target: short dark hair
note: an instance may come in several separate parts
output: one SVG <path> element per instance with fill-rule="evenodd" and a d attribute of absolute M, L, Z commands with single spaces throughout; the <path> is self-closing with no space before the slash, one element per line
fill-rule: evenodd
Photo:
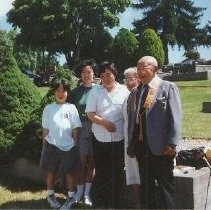
<path fill-rule="evenodd" d="M 84 67 L 85 68 L 86 66 L 90 66 L 93 70 L 96 75 L 97 67 L 97 65 L 94 59 L 86 59 L 84 60 L 83 60 L 76 66 L 75 71 L 77 77 L 80 77 L 81 75 L 81 73 Z"/>
<path fill-rule="evenodd" d="M 117 69 L 114 64 L 114 63 L 106 61 L 103 61 L 99 66 L 99 76 L 107 70 L 109 70 L 114 74 L 115 78 L 117 77 L 118 73 Z"/>
<path fill-rule="evenodd" d="M 59 89 L 60 86 L 62 86 L 64 90 L 68 92 L 69 94 L 70 90 L 70 84 L 68 80 L 64 78 L 57 78 L 53 80 L 52 83 L 51 88 L 53 93 L 58 89 Z"/>

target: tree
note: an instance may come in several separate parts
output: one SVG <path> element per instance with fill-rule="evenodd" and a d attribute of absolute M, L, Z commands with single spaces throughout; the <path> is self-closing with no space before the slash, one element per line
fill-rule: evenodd
<path fill-rule="evenodd" d="M 121 28 L 117 34 L 114 39 L 113 52 L 113 59 L 118 69 L 122 70 L 122 71 L 129 67 L 132 67 L 136 65 L 137 59 L 138 41 L 136 38 L 135 34 L 127 29 L 123 28 Z"/>
<path fill-rule="evenodd" d="M 185 55 L 187 59 L 195 60 L 200 59 L 200 55 L 199 52 L 191 50 L 192 51 L 188 51 L 184 53 L 184 57 Z"/>
<path fill-rule="evenodd" d="M 156 33 L 160 35 L 164 47 L 165 55 L 165 63 L 168 63 L 168 43 L 173 47 L 177 43 L 179 47 L 182 46 L 184 47 L 186 51 L 190 50 L 197 46 L 197 45 L 201 44 L 200 39 L 204 38 L 204 30 L 198 28 L 200 19 L 203 14 L 205 8 L 195 7 L 193 1 L 187 0 L 139 0 L 140 3 L 134 4 L 134 7 L 143 11 L 143 18 L 134 22 L 135 30 L 136 33 L 141 35 L 142 31 L 148 28 L 154 29 Z"/>
<path fill-rule="evenodd" d="M 11 30 L 6 34 L 7 40 L 11 43 L 13 56 L 15 57 L 18 66 L 21 71 L 28 69 L 32 69 L 31 70 L 36 72 L 37 73 L 44 73 L 43 70 L 49 66 L 58 66 L 59 63 L 54 55 L 48 53 L 46 54 L 38 49 L 32 49 L 32 47 L 23 44 L 18 41 L 17 36 L 20 34 L 15 30 Z"/>
<path fill-rule="evenodd" d="M 24 128 L 30 119 L 31 115 L 33 111 L 38 105 L 41 99 L 41 97 L 37 88 L 25 75 L 21 73 L 17 66 L 16 62 L 12 54 L 12 47 L 9 43 L 5 32 L 0 31 L 0 154 L 3 155 L 8 151 L 13 149 L 20 141 L 24 141 L 21 137 L 22 133 L 24 132 Z"/>
<path fill-rule="evenodd" d="M 205 27 L 206 33 L 206 37 L 203 43 L 203 44 L 207 46 L 211 46 L 211 21 L 208 21 L 208 22 Z"/>
<path fill-rule="evenodd" d="M 157 35 L 153 29 L 146 29 L 143 33 L 139 41 L 140 44 L 139 49 L 140 47 L 140 52 L 141 56 L 145 56 L 147 55 L 155 57 L 158 62 L 159 67 L 161 67 L 163 65 L 165 57 L 165 54 L 163 49 L 163 45 L 161 39 Z"/>
<path fill-rule="evenodd" d="M 97 63 L 101 63 L 103 61 L 112 59 L 112 54 L 113 38 L 110 33 L 106 30 L 102 30 L 104 31 L 100 31 L 96 34 L 94 39 L 89 41 L 82 44 L 81 51 L 81 59 L 83 59 L 94 58 Z"/>
<path fill-rule="evenodd" d="M 15 0 L 13 4 L 15 6 L 8 12 L 8 20 L 16 29 L 16 27 L 20 28 L 19 40 L 23 43 L 27 44 L 36 48 L 40 48 L 51 53 L 59 52 L 65 55 L 69 68 L 80 60 L 82 44 L 94 40 L 98 32 L 103 30 L 105 28 L 111 28 L 119 24 L 119 19 L 116 14 L 124 11 L 126 7 L 130 5 L 131 0 L 120 0 L 116 1 L 98 0 L 54 0 L 43 0 L 45 1 L 37 0 Z"/>

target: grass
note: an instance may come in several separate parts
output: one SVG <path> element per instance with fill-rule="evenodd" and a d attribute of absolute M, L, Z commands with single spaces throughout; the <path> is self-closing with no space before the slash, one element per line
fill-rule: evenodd
<path fill-rule="evenodd" d="M 0 209 L 47 209 L 48 207 L 45 196 L 46 195 L 46 191 L 44 191 L 45 187 L 31 182 L 27 180 L 13 177 L 11 177 L 1 172 L 0 175 Z"/>
<path fill-rule="evenodd" d="M 211 103 L 211 80 L 206 80 L 208 81 L 199 81 L 177 82 L 177 84 L 179 88 L 181 96 L 182 108 L 183 115 L 182 130 L 182 137 L 185 138 L 211 138 L 211 127 L 210 129 L 211 121 L 211 113 L 203 113 L 202 110 L 202 103 L 205 102 L 210 101 Z"/>
<path fill-rule="evenodd" d="M 187 81 L 175 82 L 178 86 L 183 87 L 211 87 L 211 80 L 199 80 L 197 81 Z"/>
<path fill-rule="evenodd" d="M 49 89 L 49 87 L 39 87 L 38 89 L 40 92 L 43 98 L 45 95 L 46 95 Z"/>
<path fill-rule="evenodd" d="M 46 199 L 47 191 L 45 190 L 45 186 L 31 181 L 26 179 L 14 177 L 11 176 L 6 174 L 2 171 L 0 171 L 0 209 L 50 209 Z M 57 190 L 58 194 L 56 194 L 59 202 L 62 204 L 65 202 L 66 197 L 62 191 Z M 88 206 L 84 206 L 83 204 L 76 204 L 74 208 L 81 209 L 88 209 Z"/>

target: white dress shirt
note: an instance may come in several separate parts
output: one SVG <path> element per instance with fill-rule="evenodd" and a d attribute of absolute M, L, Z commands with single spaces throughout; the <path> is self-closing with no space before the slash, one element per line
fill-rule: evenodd
<path fill-rule="evenodd" d="M 97 140 L 101 142 L 108 142 L 119 141 L 124 139 L 124 122 L 122 110 L 122 106 L 124 101 L 129 94 L 129 92 L 125 86 L 117 83 L 116 87 L 115 88 L 112 92 L 112 94 L 108 94 L 110 93 L 101 85 L 98 85 L 94 88 L 91 91 L 87 100 L 87 103 L 85 112 L 94 112 L 98 116 L 113 123 L 116 127 L 116 131 L 114 132 L 110 132 L 105 129 L 102 125 L 100 125 L 93 123 L 92 126 L 92 130 Z"/>

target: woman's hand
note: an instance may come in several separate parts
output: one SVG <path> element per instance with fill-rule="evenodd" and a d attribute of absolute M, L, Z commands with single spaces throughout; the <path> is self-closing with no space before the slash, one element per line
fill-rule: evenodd
<path fill-rule="evenodd" d="M 102 120 L 104 121 L 103 124 L 103 125 L 108 132 L 115 132 L 116 130 L 116 128 L 114 124 L 109 121 L 106 120 Z"/>
<path fill-rule="evenodd" d="M 93 112 L 88 112 L 87 115 L 89 120 L 92 122 L 102 126 L 109 132 L 115 132 L 116 130 L 116 128 L 114 124 L 107 120 L 95 114 L 97 113 Z"/>

